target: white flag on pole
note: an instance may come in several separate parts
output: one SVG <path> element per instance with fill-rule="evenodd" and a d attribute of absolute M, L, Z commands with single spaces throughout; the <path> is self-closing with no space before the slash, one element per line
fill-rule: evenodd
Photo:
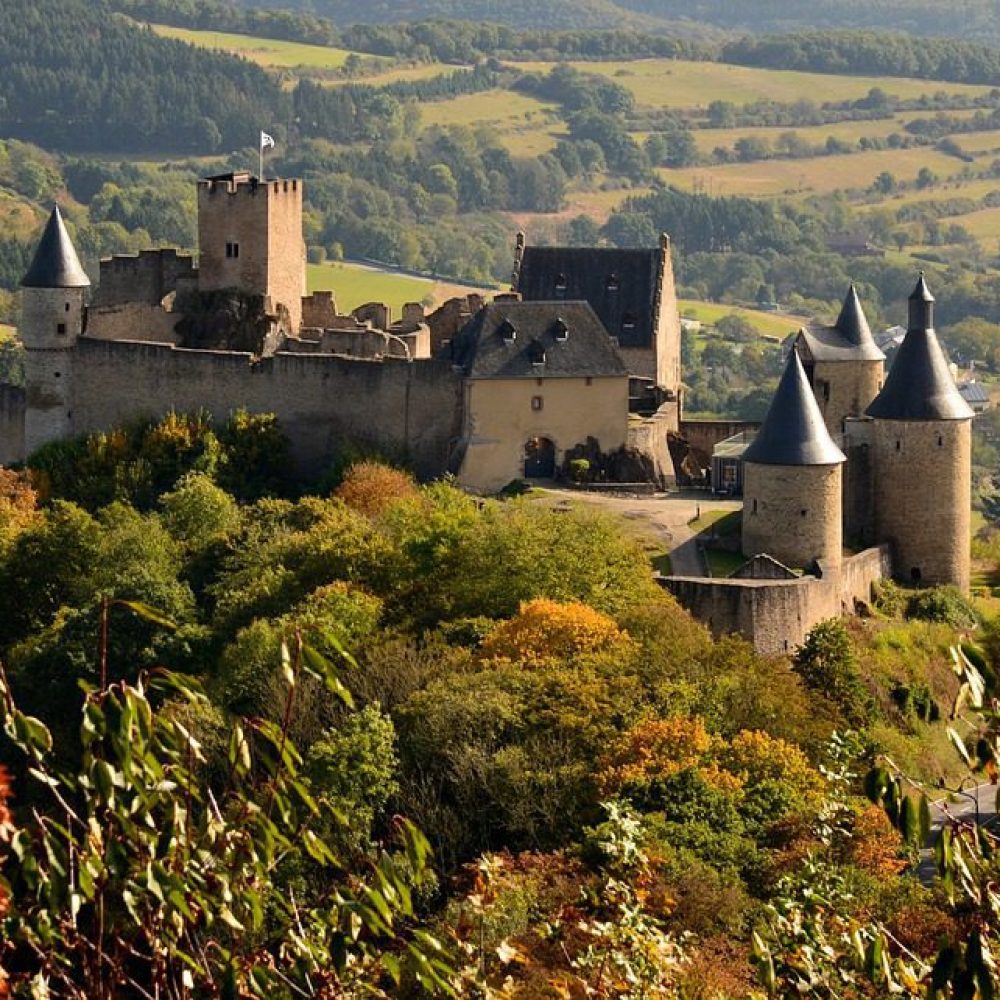
<path fill-rule="evenodd" d="M 272 148 L 276 145 L 273 137 L 262 131 L 260 133 L 260 147 L 261 151 L 268 148 Z"/>

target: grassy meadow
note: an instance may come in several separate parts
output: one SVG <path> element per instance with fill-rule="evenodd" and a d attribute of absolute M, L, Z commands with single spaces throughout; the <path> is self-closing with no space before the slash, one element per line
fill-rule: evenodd
<path fill-rule="evenodd" d="M 159 35 L 184 41 L 198 46 L 230 52 L 267 67 L 281 68 L 340 69 L 352 52 L 344 49 L 221 32 L 186 29 L 163 25 L 151 25 L 152 29 Z M 366 56 L 367 60 L 379 57 Z"/>
<path fill-rule="evenodd" d="M 681 298 L 678 303 L 682 317 L 696 320 L 706 325 L 714 325 L 721 318 L 734 313 L 746 320 L 763 336 L 783 338 L 795 332 L 808 322 L 807 318 L 787 313 L 766 312 L 725 304 L 703 302 Z"/>
<path fill-rule="evenodd" d="M 627 62 L 575 62 L 569 63 L 581 70 L 606 76 L 632 92 L 638 105 L 646 107 L 675 108 L 703 108 L 716 99 L 741 104 L 761 100 L 791 102 L 806 98 L 820 103 L 861 99 L 875 86 L 894 96 L 905 99 L 917 98 L 925 94 L 942 92 L 971 96 L 988 93 L 989 87 L 890 77 L 844 76 L 746 67 L 706 62 L 663 59 L 646 59 Z M 555 64 L 542 62 L 518 62 L 512 66 L 541 73 L 546 72 Z"/>
<path fill-rule="evenodd" d="M 307 270 L 307 284 L 309 292 L 332 289 L 339 312 L 347 313 L 368 302 L 383 302 L 390 306 L 394 318 L 398 318 L 405 303 L 420 302 L 433 307 L 451 297 L 471 291 L 482 291 L 480 288 L 403 274 L 397 271 L 347 262 L 330 262 L 321 264 L 309 264 Z"/>

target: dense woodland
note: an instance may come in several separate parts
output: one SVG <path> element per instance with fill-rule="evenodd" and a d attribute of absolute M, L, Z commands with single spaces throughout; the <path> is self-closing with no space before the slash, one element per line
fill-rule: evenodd
<path fill-rule="evenodd" d="M 523 497 L 476 502 L 445 482 L 419 488 L 406 473 L 345 453 L 321 485 L 297 482 L 280 425 L 239 413 L 223 426 L 181 414 L 43 448 L 26 474 L 0 473 L 0 583 L 9 608 L 0 622 L 5 740 L 0 742 L 10 812 L 0 812 L 0 917 L 7 910 L 0 960 L 19 996 L 40 972 L 63 997 L 112 997 L 114 981 L 190 998 L 228 981 L 228 996 L 411 996 L 693 998 L 785 997 L 806 971 L 822 997 L 821 984 L 857 983 L 850 996 L 882 996 L 887 980 L 920 997 L 943 934 L 958 948 L 989 947 L 995 928 L 991 897 L 922 884 L 911 875 L 923 826 L 912 802 L 904 807 L 884 753 L 916 783 L 962 773 L 939 720 L 960 696 L 972 724 L 980 685 L 995 685 L 1000 624 L 948 589 L 909 595 L 886 585 L 867 624 L 823 623 L 793 660 L 762 658 L 736 638 L 715 642 L 652 582 L 647 553 L 613 521 L 584 509 L 558 513 Z M 986 861 L 955 839 L 973 884 L 990 876 Z M 944 996 L 963 996 L 959 967 L 938 974 Z M 965 673 L 955 677 L 947 652 L 964 641 Z M 867 790 L 896 820 L 862 795 L 861 774 L 880 761 Z M 796 956 L 798 947 L 816 949 L 805 972 Z M 971 950 L 961 969 L 984 975 Z M 884 946 L 885 966 L 865 955 Z M 976 752 L 988 762 L 989 734 Z"/>

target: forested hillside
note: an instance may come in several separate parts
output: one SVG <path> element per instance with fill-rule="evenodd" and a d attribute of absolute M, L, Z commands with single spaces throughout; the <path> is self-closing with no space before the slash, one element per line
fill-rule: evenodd
<path fill-rule="evenodd" d="M 0 134 L 29 140 L 55 149 L 208 151 L 245 144 L 263 120 L 280 114 L 286 100 L 276 82 L 255 64 L 161 38 L 115 15 L 99 0 L 4 0 L 0 6 L 4 29 L 0 33 Z"/>

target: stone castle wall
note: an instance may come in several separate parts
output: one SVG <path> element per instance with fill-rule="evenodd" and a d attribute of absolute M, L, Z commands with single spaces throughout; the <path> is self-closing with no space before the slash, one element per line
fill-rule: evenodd
<path fill-rule="evenodd" d="M 251 355 L 220 351 L 196 351 L 155 344 L 82 339 L 78 341 L 74 375 L 73 432 L 79 433 L 105 429 L 138 414 L 161 415 L 169 410 L 190 411 L 205 408 L 220 422 L 238 407 L 254 412 L 275 412 L 292 443 L 294 457 L 304 475 L 321 474 L 346 440 L 381 450 L 389 456 L 410 461 L 419 476 L 438 476 L 446 469 L 451 447 L 460 432 L 461 383 L 449 365 L 436 362 L 368 361 L 313 355 L 278 354 L 251 364 Z"/>
<path fill-rule="evenodd" d="M 846 432 L 836 440 L 847 459 L 843 467 L 843 529 L 845 544 L 849 547 L 856 548 L 870 546 L 875 540 L 874 487 L 875 479 L 872 446 L 873 421 L 869 418 L 850 418 L 845 421 Z"/>
<path fill-rule="evenodd" d="M 158 306 L 165 296 L 185 285 L 189 286 L 197 279 L 197 269 L 191 256 L 178 253 L 176 248 L 141 250 L 137 255 L 119 255 L 101 260 L 99 284 L 91 304 L 96 307 L 134 303 L 141 303 L 151 306 Z"/>
<path fill-rule="evenodd" d="M 174 328 L 183 315 L 168 311 L 158 305 L 151 305 L 139 302 L 124 302 L 116 305 L 91 306 L 87 312 L 87 336 L 96 339 L 148 341 L 171 344 L 179 343 L 180 339 Z"/>
<path fill-rule="evenodd" d="M 722 441 L 745 431 L 754 431 L 760 428 L 760 421 L 718 420 L 690 420 L 682 417 L 680 421 L 680 432 L 692 449 L 711 457 L 714 447 Z"/>
<path fill-rule="evenodd" d="M 24 435 L 26 396 L 22 388 L 0 383 L 0 466 L 6 466 L 24 460 Z"/>
<path fill-rule="evenodd" d="M 971 478 L 971 419 L 947 421 L 911 421 L 875 420 L 872 434 L 873 462 L 877 472 L 874 484 L 876 531 L 879 540 L 891 544 L 895 575 L 904 582 L 925 584 L 952 583 L 967 590 L 970 582 Z"/>
<path fill-rule="evenodd" d="M 829 433 L 836 439 L 844 430 L 844 418 L 862 416 L 881 388 L 884 376 L 883 372 L 884 362 L 879 360 L 864 362 L 814 362 L 812 382 L 815 396 Z"/>
<path fill-rule="evenodd" d="M 842 474 L 840 465 L 800 466 L 764 465 L 747 461 L 744 466 L 744 499 L 742 529 L 743 552 L 748 558 L 763 552 L 793 568 L 807 567 L 815 560 L 823 560 L 834 566 L 840 562 L 842 550 L 842 525 L 841 504 Z"/>
<path fill-rule="evenodd" d="M 681 329 L 671 251 L 669 241 L 664 238 L 661 242 L 661 264 L 660 285 L 657 296 L 658 313 L 656 319 L 655 335 L 657 347 L 655 376 L 658 385 L 677 395 L 680 391 L 682 378 L 681 371 Z"/>
<path fill-rule="evenodd" d="M 845 610 L 852 610 L 855 600 L 870 601 L 873 584 L 890 575 L 889 548 L 881 545 L 844 560 L 839 571 L 830 572 L 822 578 L 807 576 L 794 580 L 764 580 L 663 577 L 659 582 L 694 616 L 708 625 L 716 637 L 735 632 L 750 640 L 758 652 L 765 654 L 788 654 L 804 642 L 811 628 L 824 619 L 838 616 Z"/>

